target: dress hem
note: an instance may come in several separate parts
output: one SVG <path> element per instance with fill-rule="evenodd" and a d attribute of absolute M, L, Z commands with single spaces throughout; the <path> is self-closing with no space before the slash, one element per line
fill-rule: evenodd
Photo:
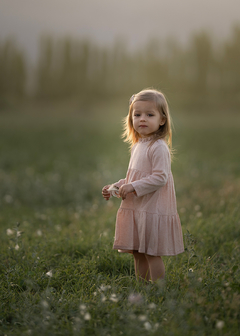
<path fill-rule="evenodd" d="M 146 254 L 154 256 L 175 256 L 184 252 L 185 251 L 184 249 L 176 252 L 174 253 L 152 253 L 150 252 L 148 253 L 140 249 L 136 248 L 127 248 L 122 246 L 114 245 L 113 248 L 114 250 L 118 250 L 118 252 L 123 253 L 129 253 L 133 254 L 133 251 L 137 251 L 137 252 Z"/>

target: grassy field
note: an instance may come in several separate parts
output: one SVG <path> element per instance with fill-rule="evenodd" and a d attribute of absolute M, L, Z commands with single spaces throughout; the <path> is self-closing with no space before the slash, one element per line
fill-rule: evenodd
<path fill-rule="evenodd" d="M 211 111 L 172 111 L 175 127 L 173 144 L 176 151 L 172 166 L 177 196 L 178 208 L 182 224 L 186 252 L 176 257 L 165 257 L 166 280 L 157 284 L 141 285 L 135 279 L 132 257 L 112 250 L 116 212 L 120 201 L 115 198 L 106 203 L 101 196 L 101 186 L 125 177 L 129 156 L 128 147 L 121 141 L 121 119 L 126 112 L 127 105 L 108 103 L 82 108 L 76 104 L 57 106 L 44 105 L 23 107 L 18 110 L 0 114 L 0 242 L 1 246 L 0 265 L 0 335 L 178 335 L 221 335 L 238 336 L 240 331 L 240 216 L 239 207 L 240 185 L 240 113 Z"/>

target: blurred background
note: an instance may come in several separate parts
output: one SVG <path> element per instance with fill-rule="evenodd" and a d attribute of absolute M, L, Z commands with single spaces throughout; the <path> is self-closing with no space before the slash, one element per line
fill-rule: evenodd
<path fill-rule="evenodd" d="M 0 205 L 11 207 L 0 218 L 6 222 L 6 216 L 13 216 L 12 208 L 16 209 L 16 221 L 26 214 L 26 208 L 33 210 L 38 214 L 46 208 L 68 206 L 70 212 L 77 213 L 83 208 L 105 204 L 101 198 L 101 189 L 103 185 L 114 182 L 125 176 L 129 157 L 127 146 L 121 140 L 122 119 L 128 112 L 128 101 L 132 94 L 146 87 L 153 87 L 163 91 L 168 100 L 175 127 L 172 141 L 176 152 L 172 167 L 175 178 L 179 208 L 183 209 L 181 217 L 187 223 L 190 213 L 185 209 L 199 209 L 199 204 L 210 207 L 211 202 L 226 202 L 225 198 L 239 193 L 240 155 L 238 146 L 240 139 L 240 31 L 240 0 L 219 1 L 215 0 L 184 0 L 180 1 L 150 0 L 143 2 L 136 0 L 40 0 L 1 0 L 0 5 Z M 119 203 L 114 199 L 114 212 Z"/>
<path fill-rule="evenodd" d="M 108 0 L 99 1 L 95 0 L 42 0 L 41 2 L 29 0 L 1 0 L 0 5 L 0 109 L 8 108 L 14 102 L 33 98 L 37 101 L 78 100 L 83 102 L 120 98 L 128 99 L 132 93 L 147 87 L 152 86 L 162 90 L 177 108 L 240 108 L 240 20 L 239 15 L 240 5 L 238 0 L 223 1 L 211 0 L 182 1 L 152 0 L 140 3 L 136 0 L 124 0 L 120 2 Z"/>

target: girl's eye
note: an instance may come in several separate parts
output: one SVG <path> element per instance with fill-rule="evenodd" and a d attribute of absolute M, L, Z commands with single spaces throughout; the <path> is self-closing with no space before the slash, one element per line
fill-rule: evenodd
<path fill-rule="evenodd" d="M 154 115 L 152 114 L 148 114 L 148 116 L 152 117 Z"/>
<path fill-rule="evenodd" d="M 134 114 L 135 117 L 139 117 L 140 115 L 141 114 L 136 114 L 138 113 Z"/>

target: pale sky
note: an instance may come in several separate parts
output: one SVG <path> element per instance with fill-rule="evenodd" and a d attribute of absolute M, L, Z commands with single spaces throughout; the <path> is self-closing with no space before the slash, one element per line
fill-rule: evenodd
<path fill-rule="evenodd" d="M 169 36 L 174 36 L 181 41 L 186 41 L 192 33 L 204 29 L 209 31 L 219 39 L 228 37 L 234 23 L 240 23 L 240 0 L 147 0 L 143 1 L 139 0 L 0 0 L 0 41 L 9 36 L 14 36 L 21 46 L 34 58 L 37 53 L 37 43 L 39 35 L 49 33 L 55 36 L 69 36 L 75 38 L 89 37 L 99 43 L 111 43 L 117 37 L 122 37 L 126 39 L 130 47 L 144 44 L 150 38 L 165 38 Z"/>

